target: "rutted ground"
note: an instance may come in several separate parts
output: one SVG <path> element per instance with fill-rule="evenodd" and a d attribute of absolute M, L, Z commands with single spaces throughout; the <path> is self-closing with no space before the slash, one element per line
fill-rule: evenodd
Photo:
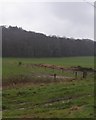
<path fill-rule="evenodd" d="M 67 73 L 66 71 L 62 72 L 62 71 L 46 69 L 45 71 L 45 68 L 40 68 L 32 66 L 26 64 L 18 66 L 17 62 L 11 63 L 11 61 L 8 65 L 8 66 L 12 65 L 14 66 L 9 67 L 14 69 L 11 72 L 13 71 L 13 73 L 14 74 L 8 75 L 9 73 L 8 72 L 10 71 L 6 71 L 6 75 L 3 79 L 3 118 L 90 118 L 94 117 L 94 73 L 88 73 L 86 79 L 82 78 L 82 74 L 81 72 L 79 73 L 77 78 L 75 78 L 73 71 Z M 20 75 L 16 70 L 16 69 L 21 70 L 21 71 Z M 54 79 L 54 73 L 56 73 L 56 79 Z M 15 70 L 18 74 L 14 73 Z"/>
<path fill-rule="evenodd" d="M 92 88 L 94 84 L 92 81 L 92 78 L 91 80 L 87 79 L 87 80 L 82 80 L 76 81 L 57 83 L 43 83 L 36 85 L 35 83 L 32 87 L 31 84 L 24 86 L 20 87 L 16 86 L 14 88 L 6 89 L 4 90 L 3 97 L 3 116 L 6 117 L 31 117 L 33 116 L 37 118 L 38 117 L 42 118 L 43 117 L 68 117 L 74 117 L 76 113 L 77 115 L 77 117 L 93 117 L 94 115 L 94 94 L 93 96 L 94 89 Z M 85 110 L 83 109 L 87 109 L 86 114 L 82 113 Z M 86 81 L 87 81 L 87 85 L 86 82 Z M 88 107 L 89 105 L 89 109 Z M 64 112 L 65 111 L 67 112 Z"/>

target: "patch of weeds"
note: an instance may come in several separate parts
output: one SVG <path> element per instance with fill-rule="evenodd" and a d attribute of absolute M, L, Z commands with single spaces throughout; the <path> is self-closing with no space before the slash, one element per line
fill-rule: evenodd
<path fill-rule="evenodd" d="M 18 91 L 17 94 L 17 96 L 23 96 L 28 95 L 28 92 L 22 91 Z"/>
<path fill-rule="evenodd" d="M 2 106 L 2 110 L 5 110 L 10 108 L 8 106 L 3 104 Z"/>

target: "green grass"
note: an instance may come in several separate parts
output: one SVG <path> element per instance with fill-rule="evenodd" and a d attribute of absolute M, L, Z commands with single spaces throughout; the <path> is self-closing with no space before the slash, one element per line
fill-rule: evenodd
<path fill-rule="evenodd" d="M 56 84 L 51 84 L 40 86 L 28 86 L 20 88 L 13 88 L 4 90 L 3 95 L 3 107 L 5 111 L 3 111 L 3 117 L 10 117 L 8 118 L 16 117 L 30 116 L 31 118 L 34 114 L 35 117 L 60 117 L 58 118 L 67 117 L 83 117 L 93 117 L 94 109 L 93 110 L 94 102 L 94 98 L 93 94 L 94 90 L 94 84 L 92 79 L 87 79 L 87 83 L 86 84 L 86 80 L 79 81 L 75 81 L 68 83 L 69 82 Z M 74 107 L 75 106 L 79 106 L 79 109 L 75 110 Z M 85 113 L 87 114 L 82 113 L 83 111 L 88 113 Z M 71 112 L 69 115 L 67 114 L 70 112 Z M 73 110 L 70 109 L 73 107 Z M 51 115 L 50 113 L 51 111 Z M 92 116 L 91 114 L 92 112 Z M 85 110 L 87 111 L 84 111 Z M 67 112 L 64 112 L 65 111 Z M 18 115 L 19 113 L 19 116 Z"/>
<path fill-rule="evenodd" d="M 29 82 L 28 84 L 24 83 L 13 86 L 4 87 L 3 92 L 3 106 L 2 104 L 3 110 L 3 118 L 25 118 L 23 117 L 30 118 L 93 118 L 94 116 L 94 75 L 91 73 L 89 73 L 86 79 L 81 79 L 82 76 L 80 72 L 78 78 L 71 81 L 61 81 L 61 79 L 56 82 L 56 79 L 55 81 L 51 78 L 42 78 L 44 77 L 39 78 L 36 76 L 40 75 L 44 74 L 44 75 L 56 73 L 61 76 L 75 77 L 74 76 L 72 72 L 66 72 L 62 73 L 61 71 L 56 70 L 54 71 L 49 69 L 45 70 L 44 68 L 32 67 L 31 68 L 30 64 L 40 64 L 38 63 L 52 64 L 59 65 L 67 67 L 73 66 L 92 67 L 93 69 L 94 65 L 94 58 L 92 57 L 67 57 L 65 58 L 27 58 L 3 58 L 3 82 L 4 84 L 8 82 L 11 83 L 14 81 L 19 81 L 18 84 L 20 81 L 25 82 L 23 81 Z M 18 61 L 20 61 L 25 65 L 18 66 Z M 33 81 L 37 81 L 37 83 L 33 85 Z M 26 64 L 28 65 L 26 68 Z"/>
<path fill-rule="evenodd" d="M 33 72 L 33 73 L 36 72 L 41 72 L 45 73 L 44 72 L 46 73 L 46 72 L 44 69 L 37 68 L 33 69 L 35 68 L 32 69 L 32 67 L 19 67 L 18 64 L 20 60 L 22 63 L 23 64 L 41 64 L 39 63 L 48 64 L 60 65 L 65 67 L 76 66 L 88 67 L 92 67 L 93 69 L 94 65 L 94 57 L 66 57 L 64 58 L 3 58 L 3 77 L 13 76 L 19 74 L 29 74 Z M 47 72 L 49 71 L 49 73 L 51 73 L 54 71 L 50 70 L 47 70 Z M 58 73 L 57 70 L 56 72 Z"/>
<path fill-rule="evenodd" d="M 3 62 L 13 63 L 11 62 L 16 63 L 19 61 L 22 61 L 24 63 L 41 63 L 45 64 L 43 63 L 52 64 L 66 66 L 74 66 L 79 65 L 87 67 L 93 67 L 94 65 L 94 57 L 92 56 L 88 56 L 90 57 L 71 57 L 57 58 L 3 58 Z"/>

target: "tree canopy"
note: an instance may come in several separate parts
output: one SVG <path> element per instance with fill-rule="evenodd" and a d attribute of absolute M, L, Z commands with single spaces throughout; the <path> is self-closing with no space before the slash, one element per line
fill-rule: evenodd
<path fill-rule="evenodd" d="M 21 28 L 9 26 L 7 29 L 5 26 L 2 26 L 2 48 L 3 54 L 2 52 L 3 57 L 57 57 L 74 56 L 93 56 L 94 54 L 94 46 L 96 46 L 96 42 L 93 41 L 89 39 L 78 39 L 62 37 L 52 36 L 46 36 L 45 34 L 33 32 L 24 30 Z"/>

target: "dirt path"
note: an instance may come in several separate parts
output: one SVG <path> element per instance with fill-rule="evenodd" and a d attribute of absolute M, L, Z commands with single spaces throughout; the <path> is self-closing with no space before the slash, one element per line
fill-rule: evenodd
<path fill-rule="evenodd" d="M 56 79 L 73 79 L 73 77 L 64 76 L 58 75 L 56 75 Z M 54 78 L 54 74 L 50 74 L 52 75 L 39 75 L 36 77 L 41 78 L 43 77 L 44 78 Z"/>

